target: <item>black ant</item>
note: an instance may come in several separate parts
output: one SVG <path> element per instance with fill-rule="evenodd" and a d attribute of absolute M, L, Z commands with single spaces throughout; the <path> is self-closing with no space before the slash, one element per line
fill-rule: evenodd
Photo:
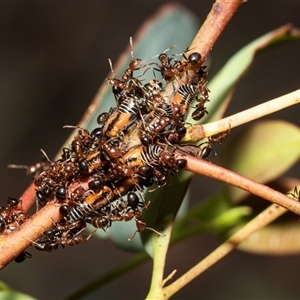
<path fill-rule="evenodd" d="M 288 194 L 285 195 L 290 195 L 296 200 L 300 201 L 300 191 L 296 185 L 293 192 L 286 193 Z"/>
<path fill-rule="evenodd" d="M 229 129 L 227 130 L 214 135 L 210 136 L 207 141 L 199 145 L 205 145 L 201 150 L 201 155 L 200 153 L 201 158 L 207 158 L 213 151 L 215 157 L 216 155 L 216 151 L 212 148 L 212 144 L 221 144 L 224 139 L 225 138 L 229 135 L 231 128 L 230 123 L 229 125 Z"/>
<path fill-rule="evenodd" d="M 20 211 L 16 211 L 18 206 L 21 201 L 20 199 L 19 199 L 8 197 L 7 205 L 4 207 L 0 207 L 0 233 L 4 232 L 6 230 L 14 230 L 16 226 L 12 226 L 12 224 L 16 224 L 18 227 L 28 219 L 28 216 L 24 213 Z"/>
<path fill-rule="evenodd" d="M 21 252 L 14 260 L 16 263 L 20 263 L 24 261 L 24 260 L 28 258 L 32 258 L 32 256 L 29 252 L 25 251 Z"/>

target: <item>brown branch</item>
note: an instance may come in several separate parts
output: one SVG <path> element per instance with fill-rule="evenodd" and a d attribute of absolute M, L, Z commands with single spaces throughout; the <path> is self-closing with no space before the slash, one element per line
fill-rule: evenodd
<path fill-rule="evenodd" d="M 4 234 L 0 236 L 0 249 L 1 253 L 0 264 L 0 268 L 2 268 L 15 258 L 20 253 L 26 248 L 43 233 L 43 231 L 52 226 L 54 222 L 59 221 L 61 217 L 58 210 L 59 204 L 57 203 L 49 203 L 16 230 L 8 234 Z M 228 2 L 223 0 L 217 0 L 213 6 L 206 20 L 196 36 L 193 42 L 189 48 L 191 52 L 199 52 L 202 56 L 201 64 L 194 66 L 189 70 L 187 75 L 182 78 L 182 82 L 191 82 L 201 65 L 206 59 L 213 47 L 216 41 L 237 9 L 244 1 L 242 0 L 233 0 Z M 26 212 L 35 202 L 35 188 L 33 184 L 21 195 L 22 203 L 22 211 Z M 173 91 L 172 83 L 167 85 L 166 89 L 163 96 L 167 95 L 171 95 Z"/>
<path fill-rule="evenodd" d="M 202 57 L 201 64 L 205 61 L 220 35 L 223 31 L 237 10 L 239 6 L 245 2 L 244 0 L 230 0 L 232 1 L 217 0 L 213 5 L 213 6 L 205 21 L 198 32 L 189 48 L 190 53 L 196 51 L 200 53 Z"/>
<path fill-rule="evenodd" d="M 0 270 L 16 258 L 16 257 L 42 235 L 44 231 L 52 227 L 57 222 L 58 222 L 62 219 L 62 215 L 59 212 L 59 208 L 63 203 L 55 199 L 51 200 L 45 206 L 38 211 L 25 222 L 20 226 L 8 234 L 6 233 L 0 235 Z M 82 178 L 80 182 L 75 182 L 71 184 L 68 188 L 69 194 L 80 185 L 87 190 L 88 188 L 87 178 Z M 34 192 L 34 187 L 32 184 L 24 193 L 21 199 L 30 200 L 32 195 Z M 23 211 L 27 210 L 27 201 L 25 207 L 22 202 L 22 209 Z"/>
<path fill-rule="evenodd" d="M 227 183 L 242 189 L 269 201 L 279 205 L 299 215 L 300 215 L 300 203 L 297 201 L 268 187 L 236 173 L 196 157 L 184 154 L 181 152 L 177 151 L 176 156 L 187 160 L 186 170 Z M 57 203 L 49 203 L 35 214 L 26 222 L 17 229 L 9 234 L 4 234 L 0 236 L 0 250 L 1 254 L 0 259 L 0 269 L 6 265 L 25 249 L 47 229 L 53 226 L 54 222 L 58 222 L 61 218 L 58 208 L 62 205 L 56 202 Z"/>
<path fill-rule="evenodd" d="M 200 66 L 205 62 L 208 56 L 220 35 L 223 31 L 236 11 L 237 11 L 238 7 L 246 1 L 244 0 L 230 0 L 232 1 L 217 0 L 213 5 L 211 10 L 208 15 L 205 21 L 202 25 L 188 49 L 190 50 L 184 55 L 188 56 L 191 52 L 197 52 L 201 54 L 201 59 L 200 63 L 191 67 L 184 75 L 180 80 L 181 82 L 186 83 L 191 83 L 199 70 Z M 164 96 L 168 96 L 172 95 L 174 88 L 174 84 L 177 85 L 176 81 L 171 82 L 166 86 L 165 91 L 161 94 Z"/>
<path fill-rule="evenodd" d="M 59 208 L 62 204 L 54 203 L 48 203 L 48 204 L 31 217 L 30 219 L 23 224 L 17 229 L 8 234 L 4 234 L 0 235 L 0 270 L 4 267 L 10 262 L 16 258 L 20 253 L 32 244 L 32 242 L 39 238 L 44 231 L 53 226 L 54 222 L 58 222 L 62 217 L 59 213 Z"/>
<path fill-rule="evenodd" d="M 176 155 L 178 159 L 182 158 L 187 160 L 186 170 L 193 172 L 193 173 L 203 175 L 226 183 L 244 190 L 252 194 L 279 205 L 290 211 L 294 212 L 296 214 L 300 215 L 300 202 L 297 201 L 287 196 L 264 185 L 254 181 L 248 178 L 214 164 L 206 161 L 198 157 L 182 154 L 181 152 L 177 151 Z"/>
<path fill-rule="evenodd" d="M 20 198 L 21 199 L 21 203 L 20 208 L 22 212 L 27 212 L 35 202 L 36 196 L 35 187 L 36 186 L 32 183 L 25 191 Z"/>

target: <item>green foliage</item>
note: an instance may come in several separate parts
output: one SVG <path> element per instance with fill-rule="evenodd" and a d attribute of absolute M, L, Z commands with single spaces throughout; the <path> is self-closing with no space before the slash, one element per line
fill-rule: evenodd
<path fill-rule="evenodd" d="M 230 143 L 225 144 L 222 154 L 222 161 L 224 166 L 229 169 L 262 183 L 267 183 L 279 177 L 300 159 L 300 128 L 287 122 L 278 120 L 270 121 L 264 121 L 256 122 L 250 126 L 233 139 Z M 247 192 L 227 185 L 227 190 L 233 202 L 237 203 Z"/>
<path fill-rule="evenodd" d="M 214 234 L 222 235 L 237 227 L 242 226 L 252 213 L 252 209 L 246 205 L 235 206 L 245 193 L 245 192 L 232 187 L 223 188 L 206 199 L 201 199 L 198 205 L 185 212 L 173 223 L 188 187 L 193 174 L 186 172 L 181 172 L 172 179 L 167 186 L 145 194 L 146 199 L 152 202 L 144 213 L 148 226 L 168 235 L 169 230 L 173 227 L 171 240 L 171 244 L 182 240 L 194 235 L 209 231 Z M 277 120 L 258 122 L 249 127 L 239 136 L 224 147 L 225 155 L 222 157 L 227 168 L 264 183 L 281 175 L 299 159 L 300 139 L 299 128 L 289 123 Z M 299 35 L 293 35 L 290 27 L 286 26 L 265 35 L 246 46 L 231 58 L 214 78 L 209 82 L 210 96 L 211 101 L 206 105 L 209 113 L 204 119 L 204 123 L 220 119 L 224 113 L 238 84 L 246 74 L 257 55 L 277 46 L 299 39 Z M 168 239 L 159 238 L 149 230 L 145 230 L 141 235 L 141 240 L 137 237 L 129 243 L 127 239 L 134 230 L 134 225 L 114 224 L 108 233 L 102 232 L 96 234 L 102 238 L 110 238 L 121 248 L 132 251 L 146 251 L 154 259 L 153 282 L 162 277 L 166 252 L 168 245 Z M 134 50 L 135 57 L 150 57 L 169 47 L 175 42 L 171 39 L 162 39 L 163 43 L 159 43 L 157 48 L 153 49 L 151 41 L 151 56 L 147 49 L 152 33 L 147 29 L 143 38 L 135 43 Z M 186 20 L 182 13 L 179 27 L 181 31 L 190 32 L 195 32 L 194 19 L 188 24 L 189 14 Z M 123 66 L 117 69 L 116 74 L 121 74 L 129 63 L 130 55 L 117 64 Z M 191 40 L 191 35 L 184 41 L 176 34 L 176 44 L 187 45 L 187 40 Z M 95 116 L 83 123 L 93 127 Z M 108 107 L 102 106 L 93 113 L 97 115 Z M 151 289 L 154 296 L 158 291 L 156 286 L 152 286 Z M 165 21 L 154 25 L 155 32 Z M 103 103 L 111 102 L 105 97 L 101 97 Z M 105 86 L 105 96 L 109 97 L 110 93 Z M 168 22 L 173 22 L 173 16 L 168 16 Z M 166 25 L 165 30 L 175 30 Z M 189 30 L 184 30 L 185 26 L 191 26 Z M 178 26 L 176 21 L 172 26 Z M 165 31 L 164 36 L 170 36 Z M 194 122 L 189 118 L 187 122 Z M 114 273 L 117 277 L 118 269 Z"/>
<path fill-rule="evenodd" d="M 28 295 L 14 290 L 9 287 L 9 286 L 2 282 L 0 282 L 0 299 L 3 300 L 34 300 L 37 298 L 32 298 L 34 297 Z"/>
<path fill-rule="evenodd" d="M 193 235 L 208 232 L 221 235 L 244 224 L 245 220 L 252 214 L 252 209 L 245 205 L 236 206 L 244 196 L 245 192 L 229 186 L 223 187 L 205 199 L 199 199 L 199 204 L 188 210 L 187 205 L 188 198 L 183 201 L 191 181 L 193 174 L 184 171 L 173 177 L 165 187 L 146 191 L 145 196 L 146 200 L 152 202 L 143 213 L 148 227 L 156 230 L 163 235 L 159 236 L 150 230 L 146 230 L 129 242 L 128 240 L 135 230 L 134 221 L 128 224 L 124 222 L 120 223 L 115 222 L 112 227 L 106 232 L 99 230 L 93 235 L 102 239 L 109 238 L 120 248 L 130 251 L 141 252 L 136 261 L 130 262 L 97 279 L 99 286 L 108 282 L 141 263 L 147 258 L 145 252 L 152 257 L 154 262 L 152 289 L 162 289 L 163 285 L 162 281 L 167 250 L 169 245 L 188 238 Z M 224 155 L 222 159 L 228 169 L 254 179 L 259 182 L 266 183 L 283 175 L 300 158 L 300 129 L 294 125 L 283 121 L 259 121 L 250 126 L 229 143 L 223 145 Z M 218 120 L 222 117 L 238 84 L 249 69 L 257 55 L 275 47 L 299 39 L 299 35 L 292 35 L 288 26 L 267 34 L 247 45 L 231 58 L 214 78 L 209 82 L 210 96 L 210 101 L 207 105 L 208 114 L 200 123 L 206 123 Z M 167 53 L 182 53 L 190 43 L 196 32 L 198 25 L 194 17 L 187 11 L 176 7 L 159 16 L 144 28 L 133 41 L 134 51 L 134 57 L 140 57 L 145 61 L 176 44 L 181 45 Z M 96 127 L 96 119 L 99 114 L 110 109 L 115 103 L 110 87 L 104 83 L 95 98 L 89 112 L 79 125 L 91 131 Z M 1 282 L 0 293 L 0 299 L 34 299 L 23 294 L 13 291 Z M 117 79 L 123 73 L 131 59 L 130 46 L 117 64 L 114 70 Z M 90 292 L 98 286 L 94 284 L 79 295 Z M 151 70 L 145 74 L 145 81 L 152 77 Z M 177 214 L 183 202 L 185 206 L 178 218 Z M 192 119 L 188 119 L 186 123 L 192 123 Z M 68 145 L 73 135 L 65 144 Z M 176 33 L 185 32 L 181 35 Z M 156 280 L 160 281 L 158 285 Z"/>

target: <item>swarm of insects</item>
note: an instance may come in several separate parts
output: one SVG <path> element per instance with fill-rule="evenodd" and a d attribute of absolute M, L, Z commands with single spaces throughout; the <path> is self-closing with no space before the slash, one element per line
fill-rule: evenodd
<path fill-rule="evenodd" d="M 52 252 L 60 246 L 75 245 L 87 240 L 91 235 L 81 235 L 87 224 L 106 230 L 116 221 L 124 221 L 135 220 L 137 229 L 131 238 L 138 232 L 147 229 L 155 230 L 147 227 L 142 215 L 142 210 L 147 207 L 142 193 L 144 188 L 154 185 L 160 187 L 166 185 L 171 175 L 186 166 L 186 160 L 175 158 L 175 151 L 186 132 L 186 118 L 190 112 L 197 122 L 208 112 L 204 104 L 209 101 L 205 68 L 200 66 L 201 55 L 195 52 L 186 57 L 184 53 L 182 62 L 164 52 L 158 56 L 158 62 L 144 64 L 141 59 L 133 58 L 121 78 L 107 78 L 107 84 L 111 85 L 117 105 L 108 112 L 101 113 L 97 119 L 98 126 L 91 132 L 83 128 L 78 128 L 70 146 L 64 149 L 59 159 L 52 162 L 45 156 L 47 161 L 27 168 L 27 173 L 34 175 L 34 183 L 36 187 L 37 206 L 42 207 L 48 202 L 54 200 L 62 203 L 59 212 L 64 218 L 43 233 L 41 237 L 31 244 L 37 249 Z M 12 212 L 17 203 L 10 199 L 8 205 L 0 210 L 0 232 L 10 231 L 26 219 L 26 215 Z M 194 83 L 186 84 L 181 81 L 182 76 L 192 67 L 198 65 L 200 69 Z M 153 68 L 154 78 L 145 84 L 142 76 L 134 77 L 134 71 L 146 68 Z M 206 144 L 204 151 L 197 153 L 206 158 L 211 151 L 211 144 L 217 142 L 213 137 Z M 175 81 L 170 97 L 163 96 L 164 86 Z M 83 180 L 87 185 L 80 184 Z"/>
<path fill-rule="evenodd" d="M 14 230 L 28 219 L 29 216 L 19 210 L 18 207 L 20 200 L 14 198 L 8 197 L 7 204 L 6 206 L 2 207 L 0 207 L 0 234 L 6 232 L 10 232 Z"/>

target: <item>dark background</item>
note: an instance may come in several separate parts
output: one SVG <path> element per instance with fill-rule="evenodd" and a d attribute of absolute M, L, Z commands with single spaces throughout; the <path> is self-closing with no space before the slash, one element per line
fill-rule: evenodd
<path fill-rule="evenodd" d="M 50 158 L 54 156 L 70 132 L 61 127 L 66 124 L 78 124 L 86 108 L 109 72 L 108 57 L 115 61 L 141 23 L 157 9 L 162 2 L 147 1 L 135 2 L 63 2 L 10 2 L 0 3 L 0 107 L 1 132 L 0 165 L 1 203 L 5 203 L 7 195 L 18 197 L 32 180 L 24 175 L 24 171 L 6 169 L 8 163 L 31 164 L 40 160 L 39 148 L 45 149 Z M 299 256 L 280 257 L 260 256 L 236 251 L 214 266 L 173 297 L 175 299 L 294 299 L 299 297 L 299 276 L 300 260 Z M 13 263 L 0 272 L 0 278 L 12 287 L 41 299 L 62 298 L 101 274 L 131 257 L 131 254 L 118 249 L 108 241 L 99 241 L 93 238 L 87 243 L 51 253 L 40 253 L 32 249 L 33 258 L 21 264 Z M 212 63 L 209 75 L 213 76 L 233 53 L 254 39 L 280 26 L 290 22 L 300 26 L 300 2 L 250 1 L 241 7 L 220 38 L 212 51 Z M 266 55 L 260 56 L 239 88 L 227 115 L 295 90 L 299 88 L 300 60 L 300 42 L 273 50 Z M 140 299 L 145 297 L 149 287 L 152 265 L 148 263 L 111 283 L 89 297 L 89 299 Z M 166 274 L 176 268 L 179 276 L 220 244 L 220 240 L 207 235 L 194 238 L 171 249 L 168 257 Z M 216 183 L 201 177 L 192 183 L 192 197 L 197 201 L 216 188 Z M 184 4 L 203 21 L 213 1 L 190 1 Z M 283 118 L 299 125 L 299 107 L 291 107 L 268 118 Z"/>

